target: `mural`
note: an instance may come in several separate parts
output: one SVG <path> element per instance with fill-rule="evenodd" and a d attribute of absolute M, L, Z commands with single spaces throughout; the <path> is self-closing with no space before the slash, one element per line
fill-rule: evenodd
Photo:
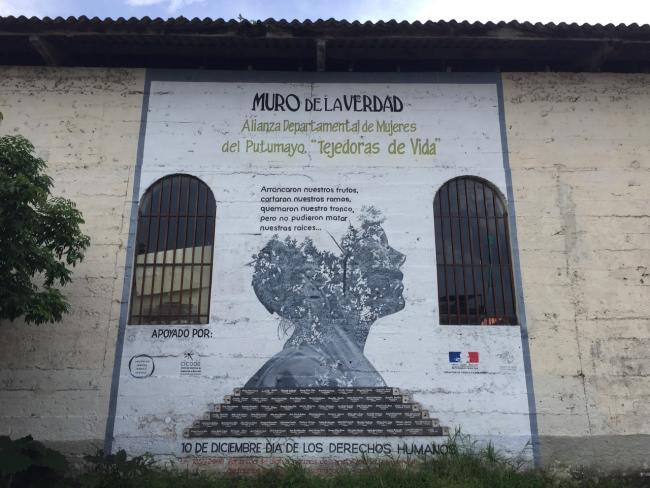
<path fill-rule="evenodd" d="M 193 467 L 209 464 L 243 470 L 248 462 L 271 464 L 289 455 L 307 462 L 356 459 L 362 456 L 434 454 L 446 446 L 448 432 L 458 427 L 478 442 L 491 442 L 502 451 L 530 456 L 530 413 L 521 330 L 514 310 L 495 309 L 490 316 L 508 312 L 509 320 L 484 320 L 474 317 L 475 278 L 498 276 L 479 250 L 464 253 L 474 259 L 466 277 L 455 252 L 471 249 L 471 235 L 505 229 L 506 212 L 456 215 L 449 204 L 434 206 L 435 193 L 447 182 L 465 174 L 489 182 L 499 195 L 508 194 L 496 78 L 445 75 L 402 82 L 349 78 L 324 82 L 299 76 L 283 79 L 196 72 L 179 75 L 153 71 L 150 76 L 132 226 L 131 264 L 124 294 L 131 297 L 121 316 L 121 356 L 116 367 L 115 394 L 108 449 L 166 457 Z M 500 254 L 508 267 L 506 238 L 498 240 Z M 443 201 L 460 200 L 456 182 Z M 455 240 L 446 247 L 438 243 L 449 236 Z M 490 242 L 491 236 L 479 234 L 477 241 Z"/>
<path fill-rule="evenodd" d="M 397 388 L 387 388 L 384 380 L 362 352 L 371 326 L 378 318 L 403 310 L 404 304 L 401 267 L 406 257 L 390 246 L 378 210 L 367 208 L 360 229 L 351 226 L 340 242 L 335 241 L 341 254 L 318 250 L 308 237 L 300 244 L 289 236 L 282 240 L 275 236 L 254 258 L 253 287 L 258 298 L 268 311 L 282 318 L 282 333 L 292 333 L 283 349 L 266 362 L 225 404 L 218 405 L 192 428 L 185 431 L 185 437 L 246 436 L 261 437 L 303 436 L 414 435 L 442 435 L 448 432 Z"/>
<path fill-rule="evenodd" d="M 255 294 L 268 311 L 284 319 L 284 326 L 293 330 L 282 351 L 273 357 L 246 383 L 245 388 L 347 387 L 361 386 L 372 387 L 386 386 L 382 377 L 362 353 L 371 326 L 379 318 L 404 309 L 402 273 L 399 269 L 406 257 L 389 246 L 386 234 L 378 218 L 366 217 L 360 229 L 350 228 L 339 244 L 340 255 L 318 250 L 309 238 L 299 244 L 288 236 L 284 241 L 274 237 L 255 257 L 253 283 Z"/>

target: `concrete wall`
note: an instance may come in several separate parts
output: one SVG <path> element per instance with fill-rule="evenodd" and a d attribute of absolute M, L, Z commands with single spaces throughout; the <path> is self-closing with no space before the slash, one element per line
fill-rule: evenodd
<path fill-rule="evenodd" d="M 648 378 L 650 363 L 650 270 L 650 96 L 650 75 L 504 74 L 504 98 L 531 355 L 542 460 L 625 465 L 646 463 L 650 445 L 650 385 Z M 62 324 L 33 326 L 18 322 L 0 324 L 0 433 L 14 437 L 31 434 L 66 449 L 86 452 L 103 443 L 119 314 L 129 212 L 145 72 L 136 70 L 0 68 L 0 111 L 4 113 L 0 134 L 19 132 L 29 138 L 49 164 L 48 173 L 55 179 L 55 192 L 75 200 L 87 221 L 84 227 L 93 243 L 67 291 L 73 310 Z"/>
<path fill-rule="evenodd" d="M 56 441 L 57 446 L 67 451 L 94 452 L 94 446 L 103 446 L 118 324 L 133 178 L 143 95 L 144 71 L 132 70 L 16 68 L 0 66 L 0 110 L 4 115 L 0 134 L 21 133 L 33 142 L 39 155 L 48 162 L 48 173 L 55 181 L 54 193 L 72 199 L 83 213 L 86 223 L 82 228 L 92 239 L 85 261 L 75 269 L 73 282 L 64 290 L 70 301 L 72 310 L 62 323 L 37 326 L 5 322 L 0 325 L 0 434 L 15 437 L 31 434 L 38 439 Z"/>
<path fill-rule="evenodd" d="M 504 79 L 505 106 L 523 280 L 528 321 L 542 460 L 620 465 L 648 463 L 650 446 L 650 153 L 650 75 L 579 74 L 505 74 Z"/>

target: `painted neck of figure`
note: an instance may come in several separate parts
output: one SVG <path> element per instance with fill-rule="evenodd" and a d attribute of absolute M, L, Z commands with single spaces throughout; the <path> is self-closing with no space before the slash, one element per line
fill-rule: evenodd
<path fill-rule="evenodd" d="M 335 341 L 343 337 L 352 342 L 363 352 L 372 322 L 357 320 L 344 320 L 340 319 L 324 320 L 320 319 L 316 320 L 300 320 L 294 322 L 294 329 L 291 336 L 284 347 L 295 347 L 305 344 L 319 344 Z"/>

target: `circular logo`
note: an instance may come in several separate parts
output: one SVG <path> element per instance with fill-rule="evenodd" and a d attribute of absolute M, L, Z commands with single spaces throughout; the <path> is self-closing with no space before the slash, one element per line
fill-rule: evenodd
<path fill-rule="evenodd" d="M 153 358 L 147 355 L 143 354 L 132 357 L 129 362 L 129 370 L 131 375 L 135 378 L 144 378 L 148 377 L 152 375 L 155 369 Z"/>

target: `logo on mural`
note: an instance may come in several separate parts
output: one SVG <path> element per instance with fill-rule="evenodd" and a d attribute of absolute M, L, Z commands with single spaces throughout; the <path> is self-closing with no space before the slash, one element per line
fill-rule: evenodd
<path fill-rule="evenodd" d="M 449 368 L 444 372 L 459 373 L 472 373 L 479 372 L 480 356 L 478 351 L 448 351 L 448 360 Z"/>
<path fill-rule="evenodd" d="M 501 360 L 501 364 L 499 366 L 499 370 L 505 373 L 509 372 L 513 372 L 517 370 L 517 367 L 515 363 L 515 358 L 512 352 L 507 350 L 497 355 L 497 357 Z"/>
<path fill-rule="evenodd" d="M 144 378 L 148 377 L 152 375 L 155 369 L 155 365 L 152 357 L 143 354 L 132 357 L 129 361 L 128 365 L 131 376 L 135 378 Z"/>
<path fill-rule="evenodd" d="M 447 431 L 404 392 L 389 386 L 363 353 L 370 328 L 377 319 L 401 311 L 405 306 L 401 270 L 406 257 L 390 246 L 380 213 L 373 208 L 365 208 L 360 228 L 351 227 L 337 245 L 341 254 L 318 250 L 309 238 L 300 243 L 289 237 L 283 240 L 274 236 L 254 258 L 252 285 L 257 297 L 270 313 L 278 315 L 284 332 L 290 335 L 282 350 L 266 362 L 242 387 L 237 389 L 184 433 L 186 437 L 340 436 L 443 435 Z"/>
<path fill-rule="evenodd" d="M 514 356 L 512 352 L 510 351 L 505 351 L 497 355 L 505 364 L 512 364 L 514 361 Z"/>
<path fill-rule="evenodd" d="M 201 376 L 201 362 L 199 356 L 194 352 L 190 351 L 184 353 L 180 365 L 180 376 Z"/>
<path fill-rule="evenodd" d="M 449 351 L 449 363 L 470 364 L 479 364 L 479 352 L 475 351 L 465 352 Z"/>

